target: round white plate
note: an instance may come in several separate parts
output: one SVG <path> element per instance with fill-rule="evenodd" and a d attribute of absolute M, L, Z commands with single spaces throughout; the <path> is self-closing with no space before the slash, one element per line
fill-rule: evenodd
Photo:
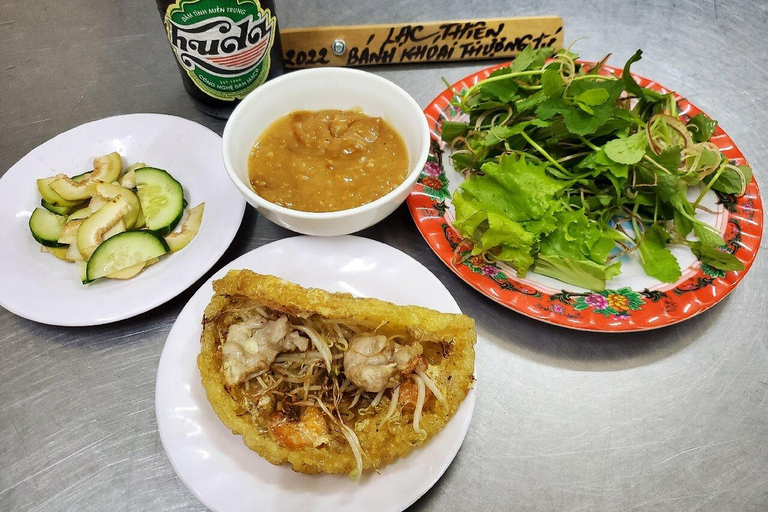
<path fill-rule="evenodd" d="M 203 285 L 182 311 L 169 334 L 159 364 L 156 388 L 156 413 L 160 437 L 173 467 L 181 479 L 197 498 L 215 512 L 256 511 L 402 511 L 424 494 L 440 477 L 454 458 L 467 432 L 476 399 L 475 389 L 471 391 L 449 423 L 423 447 L 415 449 L 410 455 L 380 468 L 380 474 L 366 470 L 358 483 L 352 482 L 344 475 L 306 475 L 293 472 L 288 465 L 274 466 L 244 445 L 241 437 L 233 435 L 219 420 L 206 398 L 195 361 L 200 349 L 201 319 L 213 293 L 211 282 L 223 276 L 230 269 L 247 269 L 284 278 L 304 286 L 351 293 L 356 296 L 375 297 L 403 305 L 414 304 L 446 312 L 459 313 L 458 305 L 440 281 L 422 265 L 402 252 L 381 243 L 358 237 L 317 238 L 301 236 L 278 241 L 253 250 L 230 263 Z"/>
<path fill-rule="evenodd" d="M 227 177 L 221 157 L 221 137 L 195 122 L 172 116 L 155 114 L 131 114 L 94 121 L 64 132 L 36 148 L 11 167 L 0 180 L 0 283 L 0 305 L 19 316 L 46 324 L 66 326 L 83 326 L 104 324 L 138 315 L 171 299 L 191 285 L 216 263 L 232 241 L 241 223 L 245 206 L 243 198 Z M 93 158 L 114 151 L 121 154 L 124 166 L 140 161 L 166 170 L 182 183 L 190 208 L 205 201 L 204 219 L 197 237 L 182 251 L 167 256 L 132 279 L 123 281 L 105 279 L 86 285 L 81 284 L 76 266 L 40 251 L 40 246 L 31 236 L 28 225 L 30 214 L 41 203 L 35 180 L 60 173 L 74 175 L 91 170 Z"/>

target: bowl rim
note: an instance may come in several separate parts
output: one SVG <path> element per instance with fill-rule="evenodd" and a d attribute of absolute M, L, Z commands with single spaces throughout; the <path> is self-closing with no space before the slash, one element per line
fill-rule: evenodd
<path fill-rule="evenodd" d="M 267 82 L 249 94 L 236 106 L 224 128 L 222 139 L 222 154 L 227 174 L 238 190 L 259 207 L 264 208 L 275 213 L 299 219 L 339 219 L 374 210 L 389 202 L 394 198 L 410 190 L 415 184 L 428 158 L 431 136 L 427 120 L 420 106 L 410 94 L 392 81 L 372 73 L 360 70 L 340 67 L 327 67 L 293 71 Z M 233 136 L 233 121 L 246 114 L 259 101 L 261 94 L 279 86 L 288 81 L 296 81 L 309 74 L 346 75 L 365 76 L 398 95 L 411 107 L 414 113 L 418 113 L 418 117 L 414 116 L 414 121 L 418 120 L 419 130 L 422 141 L 422 147 L 413 167 L 400 185 L 381 197 L 375 200 L 353 208 L 328 212 L 310 212 L 288 208 L 268 201 L 260 196 L 239 178 L 232 164 L 232 156 L 229 149 L 230 141 Z"/>

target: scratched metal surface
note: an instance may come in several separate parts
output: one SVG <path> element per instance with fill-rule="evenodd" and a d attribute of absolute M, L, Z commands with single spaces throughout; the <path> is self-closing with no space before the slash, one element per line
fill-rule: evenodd
<path fill-rule="evenodd" d="M 615 336 L 579 333 L 545 325 L 506 310 L 474 292 L 437 261 L 417 232 L 403 207 L 363 235 L 389 243 L 421 261 L 444 281 L 466 313 L 476 318 L 480 338 L 477 363 L 483 370 L 475 417 L 461 452 L 442 480 L 412 508 L 420 511 L 531 510 L 768 511 L 768 337 L 767 333 L 768 257 L 764 246 L 751 273 L 731 296 L 712 310 L 686 323 L 650 333 Z M 166 334 L 196 285 L 171 302 L 137 318 L 98 328 L 66 329 L 43 326 L 0 312 L 0 510 L 204 510 L 173 473 L 159 441 L 154 415 L 155 372 Z M 567 37 L 588 36 L 577 47 L 585 57 L 594 59 L 611 50 L 619 63 L 641 46 L 646 54 L 635 70 L 681 92 L 719 120 L 747 156 L 765 190 L 768 185 L 765 38 L 768 34 L 768 5 L 761 0 L 725 2 L 682 0 L 636 2 L 521 0 L 513 3 L 467 0 L 329 1 L 278 1 L 279 17 L 285 27 L 556 13 L 565 17 Z M 87 121 L 128 112 L 161 112 L 187 117 L 221 132 L 224 124 L 196 112 L 184 93 L 152 0 L 82 0 L 78 2 L 1 0 L 0 5 L 0 173 L 49 137 Z M 480 63 L 373 70 L 403 86 L 424 106 L 441 90 L 440 76 L 455 80 L 480 67 Z M 235 242 L 217 266 L 255 247 L 290 234 L 248 211 Z"/>

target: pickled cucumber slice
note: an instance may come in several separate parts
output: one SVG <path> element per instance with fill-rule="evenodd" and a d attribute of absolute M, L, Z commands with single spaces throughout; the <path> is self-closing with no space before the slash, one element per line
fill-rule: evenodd
<path fill-rule="evenodd" d="M 171 251 L 163 238 L 150 231 L 129 231 L 117 235 L 101 243 L 93 253 L 88 262 L 86 276 L 88 280 L 92 280 L 110 275 L 151 259 L 156 258 Z"/>
<path fill-rule="evenodd" d="M 61 247 L 64 245 L 58 242 L 61 235 L 63 227 L 66 221 L 65 217 L 55 214 L 43 208 L 38 207 L 33 212 L 29 221 L 29 226 L 33 236 L 40 244 L 49 247 Z"/>
<path fill-rule="evenodd" d="M 176 252 L 186 247 L 197 234 L 201 225 L 203 216 L 205 203 L 201 204 L 189 210 L 180 230 L 172 233 L 165 237 L 165 239 L 169 246 L 172 252 Z"/>
<path fill-rule="evenodd" d="M 147 227 L 161 236 L 169 234 L 177 225 L 183 214 L 184 204 L 183 189 L 180 183 L 164 170 L 150 167 L 136 169 L 135 173 L 138 195 Z"/>
<path fill-rule="evenodd" d="M 95 247 L 99 245 L 104 239 L 107 232 L 120 222 L 122 222 L 124 217 L 130 210 L 130 206 L 122 197 L 117 197 L 109 202 L 83 221 L 77 233 L 77 247 L 86 260 L 90 257 Z"/>

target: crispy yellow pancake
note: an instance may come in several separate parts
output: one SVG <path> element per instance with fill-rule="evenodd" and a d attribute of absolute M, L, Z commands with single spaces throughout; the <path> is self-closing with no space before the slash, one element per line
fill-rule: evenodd
<path fill-rule="evenodd" d="M 347 320 L 387 335 L 407 333 L 408 338 L 421 344 L 430 361 L 427 373 L 445 397 L 445 402 L 431 399 L 423 411 L 420 424 L 426 435 L 415 432 L 413 425 L 413 412 L 399 406 L 386 422 L 381 422 L 389 408 L 391 393 L 384 393 L 378 405 L 346 422 L 358 437 L 363 454 L 363 469 L 376 468 L 398 457 L 403 456 L 435 435 L 453 416 L 473 384 L 475 330 L 473 320 L 467 316 L 442 313 L 416 306 L 401 306 L 371 298 L 353 298 L 350 294 L 331 293 L 318 289 L 308 289 L 272 276 L 262 275 L 246 270 L 229 272 L 224 278 L 214 282 L 215 294 L 207 308 L 203 320 L 202 347 L 198 363 L 207 397 L 221 420 L 234 434 L 242 436 L 245 444 L 273 464 L 291 463 L 293 470 L 304 473 L 351 473 L 357 468 L 352 448 L 338 432 L 327 442 L 318 447 L 290 448 L 279 442 L 269 427 L 268 412 L 246 399 L 237 385 L 227 386 L 222 368 L 221 325 L 216 325 L 221 313 L 238 300 L 248 299 L 277 312 L 299 318 L 317 315 L 329 319 Z"/>

